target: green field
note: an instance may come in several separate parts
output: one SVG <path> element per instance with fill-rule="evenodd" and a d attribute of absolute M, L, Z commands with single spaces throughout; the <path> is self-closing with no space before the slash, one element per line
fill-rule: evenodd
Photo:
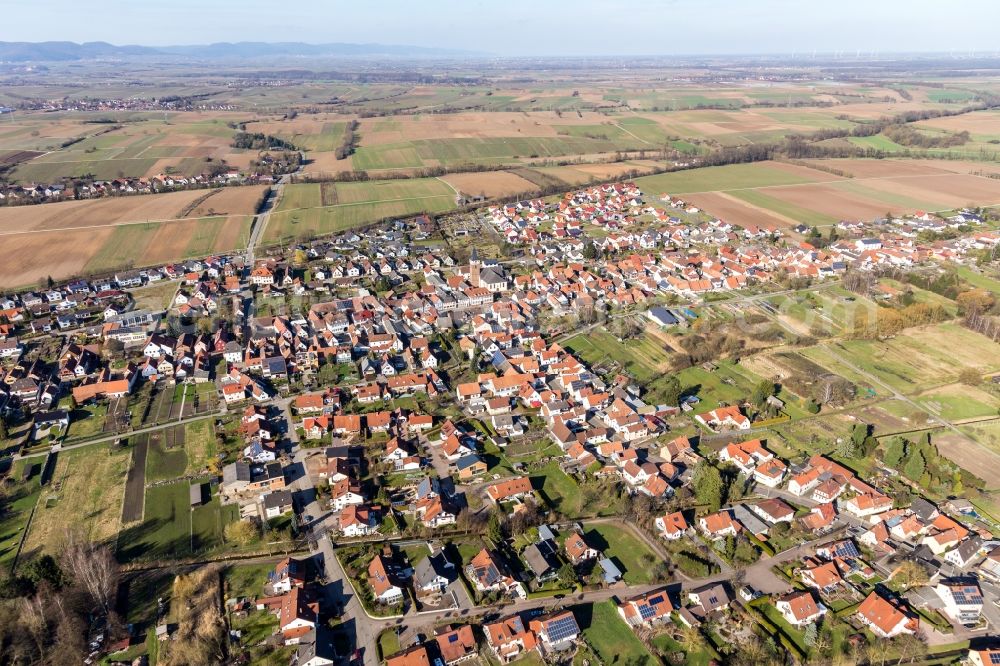
<path fill-rule="evenodd" d="M 848 141 L 861 148 L 877 150 L 893 153 L 907 150 L 907 148 L 882 135 L 875 135 L 866 137 L 848 137 Z"/>
<path fill-rule="evenodd" d="M 586 541 L 616 563 L 622 572 L 624 581 L 633 585 L 649 584 L 653 582 L 651 571 L 653 565 L 658 559 L 651 549 L 628 530 L 618 525 L 598 524 L 589 526 L 585 535 Z"/>
<path fill-rule="evenodd" d="M 655 659 L 619 616 L 614 601 L 606 601 L 593 604 L 589 607 L 577 607 L 573 609 L 584 636 L 604 664 L 626 664 L 630 666 L 651 666 L 656 663 Z"/>
<path fill-rule="evenodd" d="M 0 568 L 5 574 L 7 569 L 12 563 L 29 517 L 36 504 L 41 491 L 38 480 L 43 458 L 38 458 L 23 462 L 15 467 L 11 478 L 20 479 L 21 470 L 25 464 L 39 464 L 39 472 L 27 483 L 16 482 L 11 488 L 6 489 L 1 498 L 5 509 L 0 517 Z"/>
<path fill-rule="evenodd" d="M 215 495 L 209 502 L 192 510 L 189 501 L 189 481 L 180 482 L 148 487 L 146 491 L 145 510 L 142 523 L 122 531 L 118 538 L 118 556 L 122 561 L 145 560 L 161 558 L 182 558 L 218 548 L 222 545 L 222 533 L 224 526 L 238 518 L 238 508 L 234 505 L 222 506 Z"/>
<path fill-rule="evenodd" d="M 641 177 L 635 181 L 640 189 L 653 195 L 668 193 L 672 195 L 681 195 L 687 193 L 737 190 L 769 186 L 801 184 L 815 182 L 814 180 L 779 169 L 764 163 L 752 163 L 702 168 Z"/>
<path fill-rule="evenodd" d="M 634 376 L 640 383 L 646 383 L 662 375 L 669 362 L 669 355 L 665 350 L 662 342 L 648 334 L 642 334 L 638 337 L 621 342 L 612 334 L 603 328 L 596 328 L 586 333 L 578 335 L 566 341 L 563 346 L 590 367 L 605 365 L 610 361 L 615 362 Z"/>
<path fill-rule="evenodd" d="M 455 193 L 447 184 L 434 178 L 335 184 L 338 204 L 321 207 L 321 188 L 319 184 L 287 185 L 285 194 L 276 211 L 272 214 L 265 235 L 268 242 L 332 233 L 367 224 L 384 218 L 409 216 L 423 212 L 434 213 L 446 212 L 455 208 Z"/>
<path fill-rule="evenodd" d="M 961 278 L 976 287 L 990 291 L 999 296 L 1000 296 L 1000 280 L 983 273 L 981 269 L 977 271 L 968 266 L 957 266 L 956 271 Z"/>
<path fill-rule="evenodd" d="M 162 223 L 145 223 L 143 224 L 131 224 L 115 226 L 111 235 L 98 252 L 91 257 L 83 269 L 85 273 L 101 273 L 135 264 L 146 252 L 152 240 Z"/>
<path fill-rule="evenodd" d="M 577 483 L 561 470 L 557 461 L 553 461 L 541 468 L 533 471 L 530 476 L 533 488 L 539 491 L 548 504 L 557 511 L 569 517 L 574 517 L 580 515 L 582 498 Z"/>

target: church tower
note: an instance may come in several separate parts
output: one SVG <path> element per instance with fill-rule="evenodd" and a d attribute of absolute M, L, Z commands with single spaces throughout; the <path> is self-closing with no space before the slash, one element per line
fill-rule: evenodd
<path fill-rule="evenodd" d="M 478 255 L 477 249 L 474 247 L 471 252 L 469 264 L 469 282 L 474 287 L 480 287 L 480 274 L 481 262 Z"/>

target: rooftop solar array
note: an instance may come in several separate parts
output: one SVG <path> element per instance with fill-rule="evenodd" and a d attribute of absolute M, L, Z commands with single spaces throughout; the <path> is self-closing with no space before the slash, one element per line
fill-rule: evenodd
<path fill-rule="evenodd" d="M 565 616 L 548 622 L 548 635 L 551 642 L 558 642 L 573 637 L 580 632 L 574 617 L 570 615 Z"/>

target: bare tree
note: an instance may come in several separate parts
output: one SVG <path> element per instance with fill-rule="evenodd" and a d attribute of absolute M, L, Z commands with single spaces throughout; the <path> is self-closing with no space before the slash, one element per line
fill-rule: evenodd
<path fill-rule="evenodd" d="M 89 594 L 93 602 L 106 612 L 112 609 L 116 593 L 120 569 L 109 547 L 93 543 L 83 538 L 75 532 L 67 532 L 67 545 L 63 554 L 63 566 L 70 574 L 74 582 Z"/>

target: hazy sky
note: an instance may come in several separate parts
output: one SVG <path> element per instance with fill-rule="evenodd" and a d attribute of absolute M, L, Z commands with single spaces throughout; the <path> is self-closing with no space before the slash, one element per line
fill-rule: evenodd
<path fill-rule="evenodd" d="M 1000 0 L 395 0 L 173 0 L 163 3 L 135 0 L 104 0 L 95 3 L 76 0 L 5 0 L 0 41 L 105 41 L 117 44 L 166 45 L 237 41 L 371 42 L 466 49 L 505 55 L 560 55 L 730 53 L 778 53 L 824 51 L 999 51 L 996 28 L 1000 17 Z"/>

